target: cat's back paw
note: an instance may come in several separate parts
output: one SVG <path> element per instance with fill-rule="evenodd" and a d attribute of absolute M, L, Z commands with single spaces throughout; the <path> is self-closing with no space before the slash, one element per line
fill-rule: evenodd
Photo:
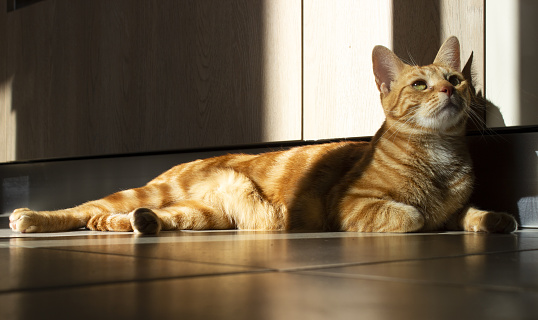
<path fill-rule="evenodd" d="M 132 226 L 134 231 L 143 234 L 158 234 L 162 228 L 162 224 L 160 219 L 152 210 L 145 208 L 138 208 L 132 212 L 130 217 Z"/>
<path fill-rule="evenodd" d="M 41 232 L 41 217 L 38 213 L 27 208 L 21 208 L 13 211 L 9 218 L 10 222 L 10 228 L 14 231 L 24 233 L 28 233 Z"/>

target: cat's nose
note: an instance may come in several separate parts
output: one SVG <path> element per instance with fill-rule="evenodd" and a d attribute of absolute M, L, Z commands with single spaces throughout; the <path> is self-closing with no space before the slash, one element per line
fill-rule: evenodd
<path fill-rule="evenodd" d="M 442 85 L 439 90 L 440 92 L 445 93 L 450 97 L 452 95 L 454 87 L 450 85 Z"/>

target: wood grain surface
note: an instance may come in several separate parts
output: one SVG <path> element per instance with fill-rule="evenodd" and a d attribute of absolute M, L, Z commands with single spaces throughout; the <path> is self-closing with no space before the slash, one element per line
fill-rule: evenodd
<path fill-rule="evenodd" d="M 300 2 L 274 1 L 269 6 L 262 1 L 231 1 L 209 0 L 198 1 L 94 0 L 48 0 L 7 14 L 8 58 L 7 75 L 13 75 L 11 109 L 16 117 L 16 155 L 5 155 L 3 160 L 13 160 L 111 154 L 200 147 L 244 144 L 275 140 L 298 140 L 301 136 L 300 58 Z M 271 46 L 270 55 L 266 54 L 267 45 Z M 284 30 L 287 36 L 279 39 Z"/>
<path fill-rule="evenodd" d="M 422 65 L 431 63 L 443 41 L 451 35 L 458 36 L 462 47 L 462 65 L 465 65 L 473 52 L 472 72 L 478 91 L 482 90 L 484 74 L 484 0 L 382 0 L 378 1 L 330 0 L 312 0 L 304 3 L 304 138 L 308 140 L 313 139 L 364 136 L 373 135 L 384 119 L 371 67 L 371 50 L 376 45 L 384 45 L 392 49 L 405 61 Z"/>
<path fill-rule="evenodd" d="M 450 35 L 458 36 L 462 45 L 463 65 L 473 56 L 471 72 L 478 90 L 483 90 L 484 66 L 484 0 L 381 0 L 377 1 L 331 0 L 190 0 L 180 1 L 114 0 L 46 0 L 10 13 L 0 12 L 0 39 L 3 50 L 0 54 L 0 161 L 86 156 L 247 144 L 271 141 L 328 139 L 372 135 L 384 119 L 371 68 L 371 51 L 374 45 L 381 44 L 393 49 L 401 58 L 421 64 L 431 62 L 441 43 Z"/>

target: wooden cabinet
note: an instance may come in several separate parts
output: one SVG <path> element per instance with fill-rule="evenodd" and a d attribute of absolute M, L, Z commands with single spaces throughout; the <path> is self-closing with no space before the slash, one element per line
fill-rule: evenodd
<path fill-rule="evenodd" d="M 538 66 L 537 60 L 538 52 L 538 2 L 533 0 L 522 0 L 520 1 L 488 1 L 486 19 L 486 56 L 487 62 L 486 70 L 487 96 L 491 103 L 488 107 L 487 121 L 489 127 L 522 126 L 538 126 L 538 95 L 536 94 Z"/>
<path fill-rule="evenodd" d="M 445 37 L 456 34 L 461 40 L 465 62 L 473 55 L 475 82 L 480 90 L 483 86 L 484 0 L 390 0 L 368 1 L 346 0 L 181 0 L 45 0 L 9 13 L 0 12 L 0 115 L 0 161 L 106 155 L 219 146 L 233 146 L 274 141 L 340 138 L 372 135 L 382 122 L 383 116 L 371 67 L 371 51 L 374 45 L 381 44 L 393 49 L 403 58 L 420 63 L 430 63 Z M 0 0 L 0 8 L 6 8 L 6 0 Z"/>
<path fill-rule="evenodd" d="M 4 87 L 10 101 L 3 106 L 6 146 L 0 155 L 2 161 L 128 153 L 215 146 L 237 145 L 273 141 L 301 139 L 301 19 L 301 1 L 273 1 L 169 0 L 156 1 L 138 0 L 48 0 L 9 13 L 1 12 L 7 46 L 7 64 L 4 71 Z"/>
<path fill-rule="evenodd" d="M 368 1 L 344 0 L 311 0 L 304 3 L 304 139 L 314 139 L 365 136 L 373 135 L 381 124 L 384 118 L 372 70 L 371 53 L 374 46 L 379 44 L 393 49 L 398 55 L 409 63 L 428 64 L 432 62 L 440 46 L 446 38 L 452 35 L 459 37 L 462 49 L 462 64 L 466 64 L 473 55 L 472 66 L 475 85 L 480 92 L 483 88 L 484 68 L 484 5 L 483 0 L 442 0 L 438 1 L 422 0 L 390 0 Z"/>

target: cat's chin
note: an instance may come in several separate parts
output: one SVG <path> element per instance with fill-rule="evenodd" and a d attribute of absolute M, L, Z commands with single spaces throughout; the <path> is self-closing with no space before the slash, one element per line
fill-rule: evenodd
<path fill-rule="evenodd" d="M 419 120 L 418 123 L 421 127 L 430 131 L 441 133 L 453 132 L 457 131 L 457 127 L 464 126 L 462 120 L 463 115 L 462 111 L 457 109 L 458 107 L 447 106 L 442 109 L 434 116 L 429 117 Z"/>
<path fill-rule="evenodd" d="M 421 125 L 426 128 L 442 133 L 448 130 L 453 130 L 455 126 L 457 126 L 462 123 L 462 119 L 465 113 L 464 110 L 465 106 L 455 103 L 449 100 L 447 100 L 444 104 L 439 106 L 436 112 L 424 119 L 421 119 Z"/>
<path fill-rule="evenodd" d="M 449 116 L 458 116 L 462 111 L 463 109 L 464 108 L 459 105 L 455 104 L 451 102 L 448 102 L 447 104 L 441 107 L 439 113 L 442 115 L 446 114 Z"/>

